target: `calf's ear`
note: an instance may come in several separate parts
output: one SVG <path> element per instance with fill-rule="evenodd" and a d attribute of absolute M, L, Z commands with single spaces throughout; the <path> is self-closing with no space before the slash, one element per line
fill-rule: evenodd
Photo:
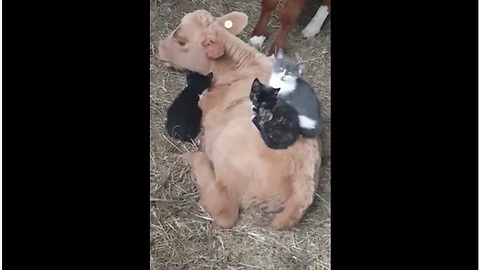
<path fill-rule="evenodd" d="M 216 59 L 224 55 L 224 49 L 222 45 L 218 42 L 217 41 L 215 37 L 209 35 L 205 37 L 205 38 L 201 43 L 204 49 L 207 56 L 207 57 L 211 58 Z"/>
<path fill-rule="evenodd" d="M 247 26 L 248 22 L 248 17 L 245 13 L 237 12 L 232 12 L 230 13 L 225 15 L 221 17 L 216 18 L 216 22 L 226 29 L 231 33 L 234 35 L 237 35 Z"/>

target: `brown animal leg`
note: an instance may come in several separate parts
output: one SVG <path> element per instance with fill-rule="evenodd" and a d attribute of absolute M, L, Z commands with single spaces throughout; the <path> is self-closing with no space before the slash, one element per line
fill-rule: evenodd
<path fill-rule="evenodd" d="M 323 6 L 327 6 L 330 11 L 331 5 L 331 0 L 323 0 L 322 5 Z"/>
<path fill-rule="evenodd" d="M 296 22 L 298 17 L 299 16 L 306 1 L 304 0 L 287 0 L 282 6 L 280 12 L 280 28 L 274 41 L 271 46 L 269 50 L 269 55 L 274 54 L 276 50 L 281 49 L 285 50 L 286 45 L 287 41 L 288 35 L 292 29 Z"/>
<path fill-rule="evenodd" d="M 267 29 L 268 20 L 270 19 L 272 11 L 275 9 L 278 4 L 279 0 L 262 0 L 261 5 L 261 13 L 256 25 L 251 35 L 250 44 L 259 49 L 260 49 L 267 34 Z"/>
<path fill-rule="evenodd" d="M 210 160 L 208 158 L 203 152 L 192 152 L 184 154 L 184 158 L 190 165 L 195 176 L 200 196 L 200 204 L 212 218 L 214 222 L 218 227 L 225 228 L 232 228 L 238 218 L 239 212 L 239 204 L 237 200 L 235 200 L 221 180 L 215 179 L 215 172 Z"/>

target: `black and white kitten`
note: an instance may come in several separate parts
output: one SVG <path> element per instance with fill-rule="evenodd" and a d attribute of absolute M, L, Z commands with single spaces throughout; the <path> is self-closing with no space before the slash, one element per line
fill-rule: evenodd
<path fill-rule="evenodd" d="M 301 133 L 305 138 L 314 138 L 320 135 L 322 123 L 321 118 L 321 105 L 311 85 L 301 78 L 304 67 L 304 64 L 284 54 L 283 50 L 279 49 L 275 55 L 274 63 L 271 76 L 269 81 L 269 85 L 274 88 L 280 88 L 278 95 L 278 97 L 294 107 L 298 111 Z"/>
<path fill-rule="evenodd" d="M 198 105 L 199 102 L 204 92 L 211 86 L 213 75 L 211 72 L 207 75 L 203 75 L 199 73 L 187 70 L 186 73 L 186 80 L 187 84 L 183 91 L 177 96 L 167 111 L 166 129 L 169 136 L 184 141 L 194 140 L 200 132 L 200 127 L 202 112 Z"/>
<path fill-rule="evenodd" d="M 250 95 L 250 99 L 252 102 L 252 109 L 254 113 L 252 121 L 259 131 L 265 144 L 272 149 L 286 149 L 296 141 L 300 132 L 299 120 L 297 111 L 290 105 L 281 99 L 277 99 L 277 95 L 280 89 L 267 86 L 263 84 L 256 78 L 252 84 Z"/>

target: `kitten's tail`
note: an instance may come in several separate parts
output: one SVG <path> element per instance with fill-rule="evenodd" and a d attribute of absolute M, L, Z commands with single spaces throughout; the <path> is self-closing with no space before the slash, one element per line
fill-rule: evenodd
<path fill-rule="evenodd" d="M 309 206 L 312 204 L 318 184 L 321 158 L 313 156 L 316 151 L 312 151 L 306 158 L 304 161 L 297 160 L 299 163 L 294 174 L 290 179 L 293 190 L 291 197 L 284 203 L 284 210 L 275 217 L 270 224 L 270 227 L 277 230 L 281 230 L 290 228 L 294 226 L 301 220 Z M 318 162 L 312 162 L 316 160 Z"/>

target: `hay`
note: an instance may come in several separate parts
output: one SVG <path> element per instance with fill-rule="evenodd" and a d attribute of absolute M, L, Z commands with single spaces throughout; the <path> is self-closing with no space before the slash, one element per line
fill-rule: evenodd
<path fill-rule="evenodd" d="M 164 129 L 166 110 L 185 83 L 184 75 L 161 66 L 153 56 L 153 49 L 157 41 L 164 37 L 175 28 L 184 14 L 199 9 L 206 9 L 216 16 L 225 14 L 231 11 L 243 11 L 249 15 L 249 24 L 240 35 L 241 40 L 247 41 L 260 12 L 260 1 L 240 1 L 222 0 L 218 1 L 196 0 L 160 1 L 151 0 L 150 6 L 151 46 L 152 50 L 150 70 L 150 127 L 150 137 L 151 225 L 151 269 L 298 269 L 330 269 L 330 32 L 329 22 L 316 37 L 306 40 L 301 37 L 301 31 L 308 21 L 309 12 L 305 12 L 289 38 L 290 52 L 307 61 L 306 79 L 314 86 L 323 105 L 324 131 L 322 135 L 323 145 L 323 160 L 320 184 L 315 201 L 305 219 L 295 228 L 289 231 L 279 232 L 253 225 L 247 217 L 242 215 L 238 224 L 232 230 L 221 230 L 214 227 L 209 216 L 199 206 L 195 184 L 188 169 L 180 157 L 182 153 L 196 149 L 193 144 L 179 142 L 169 138 Z M 278 28 L 278 17 L 274 14 L 269 25 L 270 34 Z M 272 36 L 266 40 L 265 49 L 271 44 Z"/>

